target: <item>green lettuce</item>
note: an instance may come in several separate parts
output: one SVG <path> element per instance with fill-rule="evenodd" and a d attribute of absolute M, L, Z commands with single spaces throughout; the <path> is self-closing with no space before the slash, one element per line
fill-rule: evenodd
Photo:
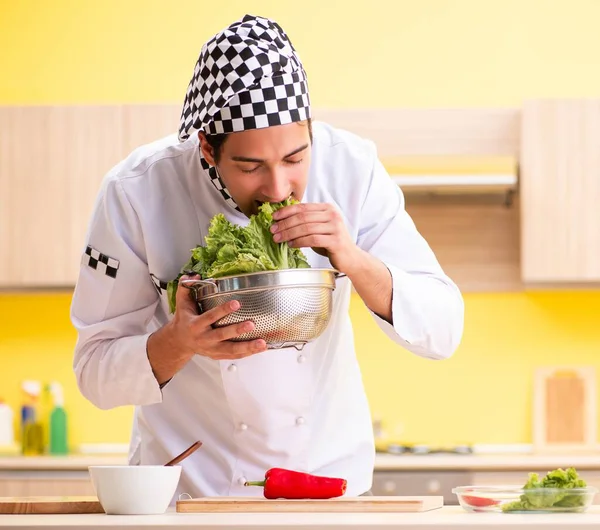
<path fill-rule="evenodd" d="M 585 503 L 585 496 L 569 494 L 569 490 L 576 488 L 585 488 L 587 485 L 585 481 L 579 477 L 577 471 L 573 468 L 568 468 L 564 470 L 560 468 L 550 472 L 541 479 L 537 473 L 529 473 L 529 479 L 523 487 L 524 491 L 519 500 L 503 505 L 502 508 L 503 512 L 537 510 L 541 510 L 553 507 L 572 507 L 583 506 Z"/>
<path fill-rule="evenodd" d="M 299 202 L 290 198 L 278 203 L 263 203 L 259 208 L 258 214 L 251 216 L 246 228 L 229 222 L 223 214 L 217 214 L 211 219 L 204 246 L 199 245 L 192 249 L 190 259 L 181 269 L 177 277 L 168 283 L 167 290 L 170 312 L 174 313 L 176 305 L 176 292 L 179 279 L 187 272 L 191 271 L 199 275 L 204 279 L 256 272 L 310 267 L 304 253 L 298 248 L 292 248 L 286 242 L 276 243 L 270 230 L 273 220 L 273 213 L 283 207 Z"/>

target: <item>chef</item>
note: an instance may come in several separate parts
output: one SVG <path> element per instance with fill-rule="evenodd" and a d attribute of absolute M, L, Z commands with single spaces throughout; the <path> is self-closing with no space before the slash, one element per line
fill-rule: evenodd
<path fill-rule="evenodd" d="M 138 148 L 105 175 L 89 224 L 70 314 L 78 333 L 73 365 L 81 393 L 101 410 L 133 404 L 135 409 L 129 456 L 130 464 L 163 464 L 198 439 L 204 446 L 186 460 L 176 496 L 262 496 L 262 488 L 244 486 L 246 481 L 260 480 L 271 466 L 348 479 L 347 496 L 362 495 L 371 489 L 375 453 L 370 412 L 355 352 L 349 309 L 352 284 L 383 332 L 399 346 L 397 355 L 411 353 L 434 361 L 451 357 L 460 341 L 463 328 L 463 300 L 457 287 L 445 273 L 405 210 L 403 196 L 378 159 L 374 143 L 312 119 L 306 74 L 298 55 L 282 28 L 272 20 L 247 14 L 204 44 L 187 90 L 178 133 Z M 210 324 L 239 307 L 225 304 L 199 316 L 186 288 L 179 287 L 175 314 L 169 312 L 166 287 L 190 258 L 190 249 L 204 242 L 210 219 L 221 212 L 233 223 L 245 225 L 260 203 L 281 201 L 290 196 L 301 202 L 279 211 L 273 231 L 274 239 L 302 249 L 312 267 L 334 267 L 347 276 L 337 281 L 332 316 L 325 333 L 302 349 L 267 349 L 264 340 L 237 342 L 228 340 L 252 328 L 251 322 L 216 330 Z"/>

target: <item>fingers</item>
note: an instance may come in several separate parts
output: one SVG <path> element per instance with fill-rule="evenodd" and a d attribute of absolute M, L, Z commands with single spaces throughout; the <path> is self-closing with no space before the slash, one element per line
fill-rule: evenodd
<path fill-rule="evenodd" d="M 273 217 L 276 221 L 284 219 L 297 214 L 301 212 L 310 212 L 327 211 L 332 207 L 326 203 L 302 203 L 286 206 L 274 212 Z"/>
<path fill-rule="evenodd" d="M 271 226 L 271 232 L 274 233 L 281 232 L 299 225 L 320 223 L 327 224 L 332 220 L 332 215 L 326 211 L 303 211 L 278 221 Z"/>
<path fill-rule="evenodd" d="M 330 224 L 316 223 L 310 223 L 308 224 L 302 224 L 286 230 L 276 232 L 273 237 L 275 242 L 281 242 L 286 241 L 290 242 L 306 236 L 331 235 L 335 233 L 334 227 Z"/>
<path fill-rule="evenodd" d="M 345 229 L 343 221 L 339 213 L 333 206 L 323 203 L 291 205 L 278 211 L 285 211 L 272 226 L 271 230 L 275 242 L 289 242 L 291 246 L 300 247 L 326 247 L 326 243 L 321 236 L 334 236 L 342 233 Z M 336 245 L 336 241 L 329 239 L 329 243 Z"/>
<path fill-rule="evenodd" d="M 232 342 L 232 340 L 255 329 L 255 324 L 251 321 L 245 321 L 243 322 L 211 329 L 205 336 L 205 340 L 212 345 L 212 353 L 211 357 L 224 359 L 245 357 L 246 356 L 261 352 L 266 350 L 266 342 L 262 339 Z"/>
<path fill-rule="evenodd" d="M 288 245 L 291 247 L 306 248 L 312 247 L 315 251 L 320 250 L 320 255 L 328 255 L 328 249 L 332 249 L 336 242 L 333 240 L 331 235 L 324 235 L 312 234 L 310 235 L 301 237 L 288 241 Z"/>
<path fill-rule="evenodd" d="M 247 321 L 217 328 L 213 327 L 214 323 L 239 309 L 241 305 L 238 300 L 232 300 L 198 315 L 197 302 L 192 297 L 192 291 L 180 283 L 193 277 L 185 275 L 180 278 L 176 293 L 176 309 L 175 316 L 172 322 L 175 335 L 178 339 L 178 343 L 183 344 L 185 349 L 215 360 L 238 359 L 265 351 L 267 347 L 265 340 L 237 341 L 232 340 L 255 329 L 255 324 L 251 321 Z"/>
<path fill-rule="evenodd" d="M 235 342 L 221 342 L 213 351 L 211 358 L 219 360 L 232 360 L 247 357 L 264 351 L 267 349 L 266 342 L 261 339 L 257 339 L 259 340 Z"/>
<path fill-rule="evenodd" d="M 255 324 L 251 320 L 239 323 L 233 324 L 212 329 L 207 335 L 210 339 L 216 343 L 236 338 L 245 333 L 251 332 L 255 328 Z"/>
<path fill-rule="evenodd" d="M 198 345 L 198 349 L 204 355 L 216 360 L 238 359 L 262 352 L 268 348 L 264 339 L 234 342 L 232 340 L 245 333 L 249 333 L 255 329 L 255 324 L 251 320 L 214 328 L 213 324 L 224 317 L 238 310 L 241 306 L 239 301 L 234 300 L 222 304 L 196 317 L 194 324 Z"/>
<path fill-rule="evenodd" d="M 196 279 L 200 276 L 193 276 L 184 275 L 179 280 L 176 293 L 176 311 L 181 312 L 190 313 L 196 315 L 198 314 L 196 301 L 193 298 L 193 294 L 191 290 L 183 285 L 181 281 L 192 279 Z"/>
<path fill-rule="evenodd" d="M 240 308 L 240 302 L 236 300 L 233 300 L 222 304 L 207 311 L 202 313 L 198 318 L 198 322 L 207 327 L 211 326 L 213 324 L 222 318 L 236 311 Z"/>

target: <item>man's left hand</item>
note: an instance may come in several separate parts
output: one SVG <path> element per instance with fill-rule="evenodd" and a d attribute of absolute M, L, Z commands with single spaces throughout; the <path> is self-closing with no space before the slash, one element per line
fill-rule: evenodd
<path fill-rule="evenodd" d="M 311 247 L 318 253 L 327 255 L 332 265 L 339 271 L 347 274 L 355 261 L 354 257 L 359 250 L 347 231 L 341 214 L 334 206 L 326 203 L 302 203 L 287 206 L 275 212 L 273 217 L 276 222 L 271 228 L 276 242 L 286 242 L 293 247 Z"/>

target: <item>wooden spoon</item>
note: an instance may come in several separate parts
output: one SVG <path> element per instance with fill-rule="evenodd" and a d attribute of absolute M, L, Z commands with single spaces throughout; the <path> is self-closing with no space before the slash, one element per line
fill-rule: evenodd
<path fill-rule="evenodd" d="M 165 466 L 172 466 L 180 462 L 189 456 L 202 446 L 202 442 L 197 441 L 180 454 L 165 464 Z"/>

